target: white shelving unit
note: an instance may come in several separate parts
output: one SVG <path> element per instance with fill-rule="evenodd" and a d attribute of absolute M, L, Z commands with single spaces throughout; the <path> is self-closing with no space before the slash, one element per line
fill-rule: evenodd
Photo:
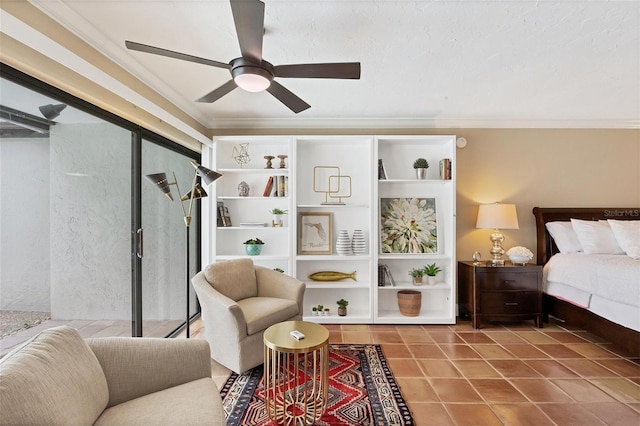
<path fill-rule="evenodd" d="M 216 214 L 209 220 L 210 230 L 203 238 L 210 239 L 208 258 L 203 263 L 245 257 L 243 241 L 257 237 L 266 242 L 261 255 L 251 257 L 256 264 L 280 269 L 306 283 L 303 319 L 326 323 L 391 323 L 448 324 L 455 323 L 455 136 L 332 136 L 239 136 L 214 138 L 209 166 L 225 175 L 213 185 L 208 211 L 216 212 L 216 202 L 222 202 L 229 209 L 233 227 L 216 227 Z M 380 244 L 381 229 L 380 199 L 413 198 L 435 198 L 437 219 L 438 251 L 430 254 L 383 253 Z M 331 254 L 301 254 L 299 248 L 298 222 L 301 213 L 329 213 L 331 218 Z M 338 232 L 346 229 L 351 237 L 356 229 L 363 230 L 367 244 L 367 253 L 356 255 L 337 255 L 335 249 Z M 422 308 L 418 317 L 403 316 L 399 311 L 396 293 L 404 288 L 422 292 Z M 443 270 L 436 285 L 413 286 L 408 275 L 409 269 L 435 262 Z M 288 197 L 264 197 L 263 192 L 268 177 L 279 174 L 288 176 Z M 356 280 L 314 281 L 308 276 L 320 271 L 332 271 L 350 274 L 355 272 Z M 386 263 L 395 279 L 396 286 L 378 287 L 378 263 Z M 417 157 L 425 157 L 430 163 L 426 180 L 416 180 L 412 164 Z M 233 148 L 246 143 L 252 161 L 240 168 L 233 158 Z M 287 211 L 284 227 L 272 228 L 270 210 L 276 207 Z M 439 163 L 442 158 L 451 159 L 452 175 L 450 180 L 440 179 Z M 279 158 L 272 160 L 274 169 L 265 169 L 265 155 L 276 155 L 287 154 L 286 169 L 279 169 Z M 338 317 L 336 301 L 343 298 L 349 301 L 347 317 Z M 311 308 L 320 304 L 331 309 L 330 316 L 313 316 Z M 328 197 L 322 190 L 335 191 L 336 179 L 341 179 L 341 188 L 336 195 L 348 195 L 341 198 Z M 238 185 L 242 180 L 251 187 L 249 197 L 238 196 Z M 383 160 L 388 179 L 378 180 L 378 158 Z M 264 222 L 268 227 L 238 227 L 243 222 Z M 340 201 L 344 204 L 325 204 L 325 200 L 334 203 Z"/>
<path fill-rule="evenodd" d="M 376 240 L 380 242 L 382 225 L 380 217 L 382 200 L 409 199 L 434 199 L 437 227 L 437 250 L 433 253 L 384 253 L 379 243 L 377 247 L 377 262 L 388 266 L 397 286 L 376 287 L 374 299 L 375 323 L 402 323 L 447 324 L 455 323 L 456 268 L 455 257 L 455 216 L 456 212 L 455 203 L 456 196 L 455 183 L 455 136 L 376 136 L 377 158 L 382 160 L 388 178 L 377 180 L 376 201 Z M 419 315 L 415 317 L 403 316 L 398 309 L 396 293 L 400 290 L 416 290 L 422 292 L 422 307 Z M 408 270 L 435 262 L 444 271 L 439 274 L 435 285 L 413 285 Z M 416 180 L 413 164 L 414 160 L 421 157 L 427 159 L 429 166 L 426 180 Z M 452 166 L 452 179 L 446 180 L 440 178 L 440 161 L 446 158 L 450 159 Z"/>
<path fill-rule="evenodd" d="M 373 284 L 376 279 L 374 274 L 372 257 L 373 213 L 371 208 L 373 197 L 373 183 L 371 179 L 373 168 L 373 136 L 307 136 L 296 138 L 294 145 L 297 174 L 295 200 L 297 213 L 330 213 L 332 222 L 332 255 L 320 255 L 298 254 L 298 245 L 296 240 L 295 270 L 297 278 L 306 282 L 304 320 L 328 323 L 373 323 Z M 356 229 L 362 230 L 369 246 L 366 255 L 339 256 L 335 250 L 338 232 L 346 229 L 351 237 Z M 318 271 L 335 271 L 349 274 L 355 272 L 356 280 L 347 279 L 338 281 L 312 281 L 307 276 Z M 339 167 L 339 175 L 343 176 L 339 190 L 332 195 L 351 195 L 340 199 L 332 198 L 316 190 L 338 190 L 337 183 L 338 178 L 332 178 L 330 187 L 326 175 L 336 175 Z M 331 316 L 312 317 L 311 307 L 320 304 L 331 309 Z M 349 300 L 348 315 L 344 317 L 337 316 L 337 300 L 342 298 Z M 344 205 L 329 205 L 323 204 L 327 199 L 330 203 L 343 201 Z M 332 168 L 314 170 L 317 166 Z"/>
<path fill-rule="evenodd" d="M 210 262 L 249 256 L 245 252 L 243 242 L 252 238 L 259 238 L 265 242 L 260 255 L 251 257 L 256 264 L 272 268 L 280 268 L 288 274 L 293 274 L 292 252 L 292 233 L 291 212 L 293 211 L 290 196 L 282 197 L 263 196 L 266 184 L 270 176 L 287 176 L 290 183 L 295 176 L 290 167 L 292 147 L 292 139 L 288 137 L 252 137 L 223 137 L 214 139 L 212 158 L 213 168 L 224 175 L 211 188 L 209 211 L 213 212 L 211 236 L 205 235 L 205 238 L 212 238 L 212 250 Z M 228 227 L 217 226 L 217 202 L 222 202 L 229 212 L 232 226 Z M 284 227 L 271 227 L 272 216 L 269 212 L 274 208 L 279 208 L 289 212 L 284 218 Z M 250 162 L 240 165 L 234 158 L 234 147 L 237 153 L 243 144 L 246 144 Z M 238 185 L 242 182 L 246 182 L 250 188 L 248 196 L 240 196 Z M 277 157 L 272 160 L 272 169 L 266 169 L 266 155 Z M 280 160 L 276 155 L 287 155 L 284 169 L 279 168 Z M 265 227 L 251 226 L 239 226 L 243 223 L 264 223 Z"/>

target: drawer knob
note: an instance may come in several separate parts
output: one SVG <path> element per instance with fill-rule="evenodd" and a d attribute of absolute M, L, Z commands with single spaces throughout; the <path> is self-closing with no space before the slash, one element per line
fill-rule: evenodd
<path fill-rule="evenodd" d="M 503 281 L 505 284 L 509 284 L 514 283 L 517 281 L 513 280 L 505 280 Z"/>
<path fill-rule="evenodd" d="M 519 304 L 516 302 L 506 302 L 505 305 L 508 306 L 516 306 Z"/>

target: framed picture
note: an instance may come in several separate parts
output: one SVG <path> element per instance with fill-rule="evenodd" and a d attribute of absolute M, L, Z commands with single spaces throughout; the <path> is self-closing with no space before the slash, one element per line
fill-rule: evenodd
<path fill-rule="evenodd" d="M 436 206 L 436 198 L 380 198 L 380 248 L 381 253 L 438 253 L 438 240 Z"/>
<path fill-rule="evenodd" d="M 298 218 L 298 254 L 332 254 L 332 218 L 331 213 L 319 212 L 301 212 Z"/>

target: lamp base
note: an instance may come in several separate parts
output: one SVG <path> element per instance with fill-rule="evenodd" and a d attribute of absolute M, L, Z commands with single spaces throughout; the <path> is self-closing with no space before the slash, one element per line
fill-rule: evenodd
<path fill-rule="evenodd" d="M 496 228 L 492 234 L 491 233 L 490 239 L 493 245 L 490 251 L 492 258 L 490 261 L 491 266 L 504 266 L 505 262 L 502 258 L 504 251 L 502 244 L 504 241 L 504 235 Z"/>

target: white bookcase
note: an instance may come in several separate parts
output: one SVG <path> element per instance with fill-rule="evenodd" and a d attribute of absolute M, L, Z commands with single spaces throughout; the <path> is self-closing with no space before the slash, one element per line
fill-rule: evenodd
<path fill-rule="evenodd" d="M 282 269 L 288 274 L 293 274 L 292 250 L 291 197 L 263 197 L 265 187 L 270 176 L 286 176 L 290 184 L 296 176 L 291 167 L 292 139 L 288 137 L 252 137 L 226 137 L 215 139 L 212 156 L 213 168 L 224 175 L 210 189 L 209 203 L 211 236 L 206 235 L 202 238 L 212 238 L 212 258 L 208 262 L 244 257 L 250 257 L 246 254 L 243 242 L 253 238 L 259 238 L 265 242 L 261 255 L 251 257 L 255 263 L 263 266 Z M 228 210 L 232 226 L 217 226 L 218 211 L 217 206 L 221 201 Z M 274 208 L 279 208 L 288 212 L 284 217 L 284 227 L 271 227 L 272 217 L 270 211 Z M 250 160 L 247 164 L 239 164 L 233 156 L 238 153 L 245 143 Z M 239 196 L 239 188 L 240 182 L 246 182 L 250 188 L 248 196 Z M 279 168 L 280 159 L 276 155 L 287 155 L 284 169 Z M 274 156 L 271 169 L 266 169 L 267 160 L 263 156 Z M 268 226 L 254 226 L 262 223 Z"/>
<path fill-rule="evenodd" d="M 266 242 L 261 255 L 251 257 L 257 264 L 282 270 L 306 283 L 303 319 L 325 323 L 381 323 L 450 324 L 455 322 L 455 196 L 455 136 L 234 136 L 216 138 L 204 164 L 222 173 L 223 177 L 210 188 L 211 195 L 204 212 L 210 212 L 203 240 L 205 246 L 203 264 L 216 261 L 246 256 L 242 242 L 257 237 Z M 433 253 L 384 253 L 381 247 L 381 200 L 412 199 L 427 199 L 435 203 L 437 224 L 437 250 Z M 317 253 L 314 246 L 309 250 L 301 240 L 302 216 L 306 220 L 318 216 L 331 221 L 329 253 Z M 346 230 L 351 238 L 354 230 L 363 230 L 367 251 L 357 255 L 340 255 L 335 251 L 339 230 Z M 422 292 L 422 309 L 417 317 L 403 316 L 399 311 L 396 293 L 404 288 Z M 412 268 L 435 262 L 442 270 L 435 285 L 412 286 L 408 272 Z M 288 178 L 288 197 L 264 197 L 263 193 L 268 177 L 281 174 Z M 323 270 L 355 275 L 356 280 L 314 281 L 308 276 Z M 380 287 L 378 281 L 378 263 L 386 263 L 397 285 Z M 223 202 L 229 211 L 233 227 L 217 227 L 217 202 Z M 426 180 L 416 180 L 413 162 L 418 157 L 426 158 L 430 165 Z M 272 227 L 270 210 L 276 207 L 287 211 L 284 227 Z M 232 156 L 245 143 L 251 160 L 241 167 Z M 451 180 L 440 179 L 439 164 L 443 158 L 451 159 Z M 265 155 L 276 156 L 286 154 L 286 169 L 279 169 L 279 158 L 272 160 L 274 169 L 266 169 Z M 349 301 L 348 316 L 338 317 L 336 301 L 343 298 Z M 311 308 L 318 305 L 328 307 L 331 311 L 329 316 L 313 316 Z M 388 179 L 378 180 L 378 159 L 382 159 Z M 239 196 L 238 186 L 244 180 L 250 187 L 249 196 Z M 248 223 L 268 223 L 266 227 L 239 226 Z"/>
<path fill-rule="evenodd" d="M 387 265 L 396 282 L 395 286 L 376 286 L 374 312 L 374 323 L 400 323 L 451 324 L 455 323 L 456 268 L 455 256 L 456 204 L 455 175 L 455 136 L 376 136 L 377 158 L 381 159 L 388 179 L 377 179 L 375 215 L 377 222 L 377 262 Z M 385 253 L 380 245 L 381 219 L 381 205 L 383 200 L 415 199 L 435 201 L 435 207 L 437 234 L 437 250 L 433 253 Z M 396 292 L 403 289 L 420 291 L 422 295 L 422 307 L 419 315 L 415 317 L 403 316 L 398 310 Z M 435 262 L 443 271 L 437 275 L 437 282 L 433 285 L 413 285 L 408 271 Z M 416 179 L 413 161 L 419 157 L 427 159 L 429 166 L 426 180 Z M 441 159 L 449 159 L 451 163 L 451 179 L 445 180 L 440 177 L 440 163 Z"/>

